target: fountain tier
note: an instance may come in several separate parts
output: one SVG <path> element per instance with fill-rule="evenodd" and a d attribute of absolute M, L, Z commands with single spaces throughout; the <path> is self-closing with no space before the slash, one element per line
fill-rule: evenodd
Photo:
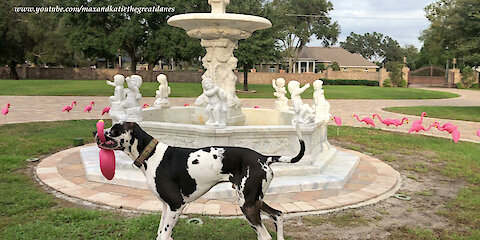
<path fill-rule="evenodd" d="M 221 38 L 236 39 L 236 40 L 248 38 L 254 31 L 269 28 L 271 27 L 271 22 L 264 18 L 249 15 L 222 13 L 193 13 L 189 14 L 184 14 L 171 17 L 168 21 L 169 25 L 184 29 L 190 37 L 208 40 L 220 39 Z"/>

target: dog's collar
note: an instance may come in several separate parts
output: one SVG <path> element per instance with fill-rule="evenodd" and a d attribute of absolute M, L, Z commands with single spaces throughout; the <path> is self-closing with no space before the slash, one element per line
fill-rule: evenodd
<path fill-rule="evenodd" d="M 134 161 L 134 165 L 138 167 L 139 168 L 142 166 L 145 160 L 151 153 L 155 148 L 157 145 L 159 141 L 154 138 L 149 142 L 149 143 L 144 149 L 137 159 Z"/>

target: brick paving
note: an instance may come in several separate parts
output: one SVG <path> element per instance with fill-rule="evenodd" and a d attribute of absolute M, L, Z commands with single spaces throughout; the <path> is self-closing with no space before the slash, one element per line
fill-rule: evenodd
<path fill-rule="evenodd" d="M 4 107 L 7 102 L 10 102 L 12 106 L 9 114 L 5 117 L 1 116 L 0 120 L 0 124 L 42 121 L 53 121 L 83 119 L 103 119 L 109 116 L 101 116 L 102 108 L 109 106 L 108 97 L 68 96 L 0 96 L 0 107 Z M 425 88 L 428 90 L 433 90 L 451 92 L 462 96 L 450 99 L 426 99 L 404 100 L 348 100 L 336 99 L 328 100 L 331 105 L 331 115 L 341 116 L 343 125 L 359 127 L 365 127 L 365 124 L 357 122 L 351 115 L 356 114 L 361 117 L 370 116 L 375 113 L 379 114 L 384 118 L 400 118 L 405 115 L 383 111 L 383 108 L 399 106 L 480 106 L 480 91 L 443 88 Z M 448 120 L 459 127 L 461 134 L 461 140 L 465 141 L 480 142 L 480 138 L 476 136 L 476 132 L 480 127 L 480 123 L 455 120 Z M 251 107 L 258 106 L 262 108 L 273 108 L 274 104 L 274 99 L 252 99 L 242 98 L 241 100 L 244 107 Z M 169 98 L 173 106 L 182 106 L 187 103 L 193 107 L 195 98 Z M 407 132 L 411 125 L 398 127 L 387 127 L 382 124 L 378 124 L 377 128 L 390 131 L 403 132 Z M 434 129 L 428 132 L 422 132 L 418 134 L 449 138 L 449 134 L 445 132 L 441 132 Z M 70 104 L 73 100 L 77 101 L 77 106 L 69 113 L 61 111 L 64 106 Z M 95 101 L 96 104 L 91 113 L 84 113 L 83 108 L 91 102 L 89 101 Z M 141 100 L 142 105 L 146 103 L 152 106 L 156 98 L 146 97 Z M 447 120 L 427 117 L 425 120 L 426 125 L 436 121 L 441 123 Z M 411 122 L 420 118 L 415 116 L 408 116 Z M 304 99 L 306 103 L 313 104 L 313 99 Z"/>
<path fill-rule="evenodd" d="M 390 196 L 399 183 L 400 174 L 388 165 L 373 157 L 349 150 L 338 149 L 360 156 L 360 163 L 343 189 L 331 189 L 319 191 L 310 191 L 267 195 L 264 200 L 273 207 L 281 210 L 285 213 L 312 212 L 322 210 L 336 209 L 347 206 Z M 116 208 L 156 212 L 161 211 L 161 203 L 150 191 L 128 187 L 88 181 L 85 177 L 84 170 L 80 158 L 80 146 L 54 154 L 42 160 L 37 167 L 36 173 L 40 181 L 52 188 L 67 195 L 100 205 L 106 205 Z M 200 198 L 193 202 L 188 204 L 183 214 L 202 214 L 216 216 L 235 216 L 243 214 L 234 199 L 223 199 L 213 200 Z"/>

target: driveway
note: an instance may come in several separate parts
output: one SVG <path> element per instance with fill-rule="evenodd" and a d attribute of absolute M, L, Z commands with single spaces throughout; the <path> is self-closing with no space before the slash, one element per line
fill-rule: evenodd
<path fill-rule="evenodd" d="M 0 124 L 42 121 L 53 121 L 83 119 L 100 119 L 109 117 L 101 115 L 102 109 L 109 105 L 108 97 L 50 96 L 0 96 L 0 107 L 3 108 L 7 102 L 11 103 L 10 113 L 5 117 L 1 116 Z M 480 106 L 480 91 L 440 88 L 424 88 L 428 90 L 452 92 L 461 95 L 457 98 L 445 99 L 405 100 L 337 100 L 339 99 L 328 100 L 331 105 L 331 115 L 341 116 L 343 125 L 359 127 L 366 126 L 362 123 L 359 123 L 350 116 L 355 113 L 360 117 L 371 116 L 375 113 L 379 114 L 384 118 L 400 118 L 405 115 L 395 113 L 387 112 L 381 109 L 388 107 L 401 106 L 417 106 L 421 105 L 436 106 Z M 480 127 L 480 123 L 454 120 L 448 120 L 459 127 L 461 134 L 461 140 L 468 141 L 480 142 L 480 138 L 476 136 L 476 132 Z M 243 98 L 241 100 L 244 107 L 251 107 L 258 106 L 262 108 L 273 108 L 274 104 L 274 99 L 247 99 Z M 173 106 L 182 106 L 187 103 L 194 107 L 195 98 L 169 98 Z M 410 126 L 392 127 L 387 127 L 382 124 L 378 128 L 391 131 L 407 132 Z M 435 130 L 420 134 L 443 137 L 449 137 L 448 133 L 441 132 Z M 70 104 L 73 100 L 77 101 L 77 106 L 69 113 L 61 111 L 64 106 Z M 90 103 L 90 101 L 94 101 L 95 105 L 91 113 L 87 113 L 83 112 L 84 107 Z M 142 105 L 146 103 L 152 106 L 155 98 L 149 97 L 141 100 Z M 445 122 L 443 119 L 431 118 L 426 118 L 424 126 L 434 121 Z M 412 122 L 420 117 L 408 116 L 411 122 Z M 304 99 L 306 103 L 313 104 L 313 99 Z"/>

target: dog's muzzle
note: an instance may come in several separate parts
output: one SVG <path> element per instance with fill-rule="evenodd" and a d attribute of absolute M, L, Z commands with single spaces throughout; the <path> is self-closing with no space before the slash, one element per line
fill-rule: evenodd
<path fill-rule="evenodd" d="M 93 135 L 96 141 L 98 147 L 102 149 L 111 150 L 120 150 L 118 147 L 118 145 L 114 140 L 107 138 L 105 142 L 102 142 L 98 136 L 97 131 L 93 131 Z"/>

